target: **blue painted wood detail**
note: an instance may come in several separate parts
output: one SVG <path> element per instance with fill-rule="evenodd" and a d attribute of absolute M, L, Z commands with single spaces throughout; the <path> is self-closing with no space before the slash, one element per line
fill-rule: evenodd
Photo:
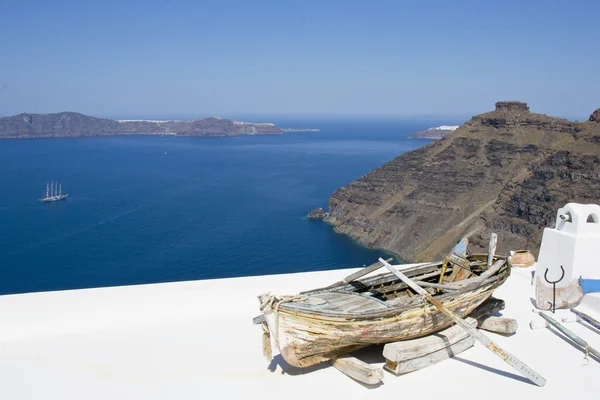
<path fill-rule="evenodd" d="M 584 294 L 588 293 L 599 292 L 600 292 L 600 279 L 580 279 L 580 285 Z"/>

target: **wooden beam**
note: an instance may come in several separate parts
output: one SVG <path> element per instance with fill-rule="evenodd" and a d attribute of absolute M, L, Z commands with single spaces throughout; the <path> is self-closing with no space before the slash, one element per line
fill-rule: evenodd
<path fill-rule="evenodd" d="M 376 385 L 381 383 L 383 379 L 383 372 L 382 368 L 372 366 L 352 356 L 345 355 L 338 358 L 333 359 L 329 361 L 331 365 L 344 374 L 358 381 L 368 385 Z"/>
<path fill-rule="evenodd" d="M 384 260 L 380 258 L 380 260 L 386 267 L 391 272 L 397 276 L 416 292 L 422 295 L 425 299 L 436 307 L 440 311 L 466 330 L 472 337 L 510 365 L 530 381 L 539 386 L 544 386 L 546 382 L 544 378 L 529 367 L 513 355 L 504 350 L 475 328 L 474 328 L 437 300 L 426 291 L 415 283 Z"/>
<path fill-rule="evenodd" d="M 397 375 L 405 374 L 411 372 L 424 368 L 454 356 L 466 350 L 474 345 L 475 341 L 473 337 L 467 335 L 466 337 L 456 343 L 418 358 L 407 360 L 403 362 L 397 362 L 387 359 L 384 368 L 389 371 Z"/>
<path fill-rule="evenodd" d="M 517 320 L 511 318 L 490 316 L 485 318 L 484 318 L 478 326 L 477 328 L 496 333 L 507 334 L 515 334 L 518 328 L 518 324 Z"/>
<path fill-rule="evenodd" d="M 377 261 L 377 262 L 354 273 L 349 275 L 345 278 L 343 280 L 344 283 L 348 283 L 377 270 L 383 267 L 383 265 L 381 262 Z M 391 262 L 393 258 L 388 258 L 385 262 Z"/>
<path fill-rule="evenodd" d="M 386 359 L 396 364 L 400 364 L 406 361 L 423 357 L 453 345 L 469 337 L 469 334 L 460 326 L 455 325 L 439 332 L 419 338 L 391 343 L 386 344 L 383 350 L 383 354 Z M 477 326 L 477 321 L 473 318 L 467 318 L 466 321 L 472 326 Z"/>

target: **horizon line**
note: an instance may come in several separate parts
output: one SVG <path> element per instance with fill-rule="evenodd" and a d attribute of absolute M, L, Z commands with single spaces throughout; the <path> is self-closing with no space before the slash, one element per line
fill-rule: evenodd
<path fill-rule="evenodd" d="M 477 115 L 483 113 L 443 114 L 430 113 L 424 114 L 362 113 L 274 113 L 234 113 L 228 112 L 220 114 L 216 113 L 201 113 L 205 115 L 193 115 L 189 113 L 171 114 L 128 114 L 99 113 L 97 114 L 64 110 L 56 112 L 30 112 L 24 111 L 13 115 L 0 114 L 0 118 L 11 117 L 22 114 L 56 114 L 64 112 L 69 112 L 76 113 L 92 117 L 109 119 L 114 120 L 187 120 L 217 117 L 227 119 L 254 118 L 288 118 L 343 119 L 361 119 L 365 118 L 382 119 L 404 119 L 408 120 L 431 119 L 443 119 L 452 120 L 455 122 L 459 120 L 466 121 Z M 588 120 L 589 115 L 550 115 L 548 116 L 566 119 L 570 121 L 577 121 L 582 122 Z M 482 113 L 494 111 L 490 110 Z"/>

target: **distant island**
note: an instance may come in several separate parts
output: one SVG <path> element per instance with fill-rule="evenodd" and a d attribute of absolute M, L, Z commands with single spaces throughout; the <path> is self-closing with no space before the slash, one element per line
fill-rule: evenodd
<path fill-rule="evenodd" d="M 321 130 L 317 128 L 283 128 L 283 131 L 286 132 L 318 132 Z"/>
<path fill-rule="evenodd" d="M 443 126 L 434 127 L 430 128 L 417 132 L 407 138 L 422 139 L 432 139 L 436 140 L 440 139 L 449 133 L 460 127 L 458 126 L 441 125 Z"/>
<path fill-rule="evenodd" d="M 32 114 L 24 113 L 8 117 L 0 118 L 0 138 L 40 138 L 63 137 L 107 136 L 120 135 L 166 135 L 189 136 L 227 136 L 250 135 L 265 135 L 282 134 L 283 130 L 272 123 L 255 123 L 231 120 L 215 117 L 185 120 L 114 120 L 89 116 L 73 112 L 62 112 L 51 114 Z"/>

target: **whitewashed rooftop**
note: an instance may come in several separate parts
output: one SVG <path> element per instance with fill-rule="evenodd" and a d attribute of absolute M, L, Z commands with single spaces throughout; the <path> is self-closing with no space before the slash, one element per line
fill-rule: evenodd
<path fill-rule="evenodd" d="M 262 356 L 260 326 L 252 325 L 252 318 L 258 314 L 257 294 L 268 291 L 280 294 L 288 294 L 332 283 L 347 275 L 351 270 L 332 271 L 122 287 L 0 296 L 0 399 L 190 399 L 213 398 L 267 399 L 369 398 L 496 399 L 538 398 L 543 399 L 598 398 L 600 391 L 600 363 L 592 359 L 585 363 L 583 353 L 548 329 L 531 330 L 530 271 L 517 269 L 494 296 L 506 300 L 505 316 L 516 318 L 519 323 L 519 332 L 511 337 L 487 334 L 547 379 L 546 387 L 541 388 L 529 383 L 501 360 L 479 344 L 454 358 L 425 369 L 399 377 L 385 373 L 384 384 L 374 389 L 365 387 L 326 365 L 315 367 L 306 372 L 289 367 L 271 366 Z M 566 326 L 600 350 L 600 334 L 577 322 Z M 380 348 L 362 354 L 363 359 L 384 365 Z"/>

